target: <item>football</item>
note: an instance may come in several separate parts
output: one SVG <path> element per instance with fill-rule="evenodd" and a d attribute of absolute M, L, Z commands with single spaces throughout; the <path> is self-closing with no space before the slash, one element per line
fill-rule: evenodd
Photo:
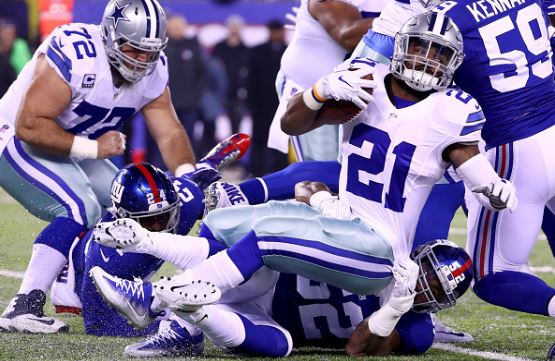
<path fill-rule="evenodd" d="M 316 115 L 315 120 L 317 124 L 342 124 L 350 121 L 357 117 L 363 110 L 350 101 L 342 100 L 327 100 Z M 364 78 L 371 80 L 373 78 L 371 73 Z M 367 88 L 366 91 L 370 94 L 372 94 L 373 88 Z"/>

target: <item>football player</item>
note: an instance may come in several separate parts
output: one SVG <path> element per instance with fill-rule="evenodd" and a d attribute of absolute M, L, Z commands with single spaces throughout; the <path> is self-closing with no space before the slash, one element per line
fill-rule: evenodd
<path fill-rule="evenodd" d="M 123 154 L 125 147 L 125 136 L 119 131 L 124 121 L 141 111 L 169 169 L 178 176 L 195 169 L 195 159 L 188 137 L 175 114 L 167 85 L 168 71 L 163 50 L 167 44 L 165 12 L 156 0 L 110 0 L 107 5 L 100 25 L 76 23 L 68 24 L 56 28 L 39 47 L 0 102 L 0 127 L 5 129 L 0 146 L 0 186 L 31 213 L 50 223 L 36 238 L 29 263 L 17 295 L 11 301 L 0 318 L 0 326 L 8 324 L 14 330 L 42 333 L 53 333 L 66 330 L 68 326 L 59 320 L 44 315 L 45 294 L 68 260 L 68 255 L 73 241 L 99 220 L 104 206 L 109 207 L 110 183 L 118 169 L 106 158 Z"/>
<path fill-rule="evenodd" d="M 132 287 L 98 269 L 92 271 L 97 285 L 114 306 L 131 318 L 139 310 L 143 316 L 168 302 L 178 308 L 193 306 L 195 302 L 186 291 L 193 281 L 200 280 L 211 282 L 225 291 L 240 284 L 264 266 L 283 272 L 298 274 L 313 280 L 325 282 L 357 294 L 374 294 L 393 284 L 393 277 L 406 288 L 390 298 L 394 304 L 386 304 L 370 316 L 366 329 L 374 336 L 389 338 L 398 318 L 412 307 L 415 293 L 411 291 L 409 275 L 416 276 L 418 267 L 408 256 L 419 213 L 433 185 L 451 164 L 455 165 L 457 172 L 482 201 L 493 207 L 514 209 L 518 202 L 512 183 L 499 177 L 478 150 L 479 131 L 484 121 L 480 108 L 473 98 L 456 88 L 449 88 L 453 73 L 462 60 L 462 43 L 459 31 L 447 16 L 433 12 L 412 18 L 398 35 L 391 71 L 385 66 L 363 59 L 354 59 L 347 69 L 335 72 L 319 80 L 314 87 L 292 98 L 288 109 L 282 120 L 282 128 L 290 134 L 300 134 L 317 127 L 316 116 L 326 98 L 353 101 L 367 108 L 357 119 L 343 125 L 342 164 L 338 200 L 325 191 L 311 196 L 310 203 L 318 208 L 330 203 L 345 203 L 353 210 L 345 218 L 327 217 L 317 210 L 299 203 L 271 202 L 266 205 L 216 210 L 208 215 L 200 235 L 232 246 L 182 273 L 158 284 L 154 293 L 152 284 L 138 282 Z M 99 228 L 98 238 L 107 237 L 113 243 L 111 226 L 121 230 L 120 242 L 133 243 L 135 238 L 147 240 L 139 243 L 154 253 L 158 242 L 152 236 L 143 234 L 131 224 L 125 232 L 122 222 Z M 456 277 L 471 264 L 464 261 L 449 278 L 456 284 L 464 279 Z M 147 297 L 135 297 L 138 289 L 142 295 L 154 295 L 153 302 Z M 361 345 L 355 341 L 351 353 L 357 353 Z M 206 299 L 212 301 L 212 293 L 206 292 Z M 372 96 L 363 88 L 374 88 Z M 397 303 L 399 294 L 407 302 Z M 374 80 L 365 79 L 372 73 Z"/>
<path fill-rule="evenodd" d="M 276 81 L 276 85 L 280 102 L 270 128 L 268 147 L 287 153 L 289 148 L 289 141 L 290 137 L 282 132 L 280 126 L 280 119 L 286 109 L 288 100 L 295 94 L 309 87 L 320 77 L 332 71 L 334 67 L 342 62 L 355 47 L 371 25 L 373 20 L 385 4 L 384 0 L 350 0 L 328 1 L 302 0 L 296 13 L 295 30 L 291 41 L 284 53 L 281 62 L 280 72 Z M 298 161 L 309 160 L 321 160 L 326 161 L 337 160 L 339 149 L 338 126 L 328 125 L 305 135 L 291 138 L 294 151 Z"/>
<path fill-rule="evenodd" d="M 467 53 L 454 78 L 458 86 L 476 97 L 483 108 L 487 119 L 482 130 L 482 137 L 486 144 L 486 156 L 499 175 L 513 182 L 518 191 L 521 204 L 512 212 L 499 212 L 485 208 L 472 198 L 468 205 L 468 240 L 467 249 L 475 261 L 475 276 L 474 291 L 483 300 L 509 309 L 555 317 L 555 289 L 528 271 L 527 262 L 539 232 L 545 207 L 555 211 L 555 164 L 552 156 L 555 150 L 555 86 L 547 24 L 553 1 L 525 0 L 497 8 L 495 2 L 485 4 L 483 8 L 477 0 L 446 1 L 435 8 L 437 12 L 450 17 L 461 29 Z"/>

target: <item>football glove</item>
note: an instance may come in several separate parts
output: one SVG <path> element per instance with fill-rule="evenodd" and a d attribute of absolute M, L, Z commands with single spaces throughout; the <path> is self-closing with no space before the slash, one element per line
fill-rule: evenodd
<path fill-rule="evenodd" d="M 248 205 L 249 203 L 247 198 L 238 185 L 236 185 L 224 182 L 215 182 L 206 188 L 204 192 L 205 215 L 209 212 L 215 209 L 239 205 Z"/>
<path fill-rule="evenodd" d="M 419 272 L 419 266 L 413 261 L 407 257 L 395 260 L 395 261 L 392 271 L 395 282 L 391 296 L 387 303 L 392 307 L 402 313 L 408 312 L 412 307 L 416 293 L 415 290 Z"/>
<path fill-rule="evenodd" d="M 490 187 L 479 187 L 472 190 L 474 192 L 483 194 L 489 200 L 489 205 L 495 210 L 500 210 L 507 209 L 511 212 L 515 210 L 518 205 L 518 200 L 515 187 L 511 182 L 505 179 L 499 179 L 492 183 Z M 479 196 L 479 201 L 483 204 L 483 200 Z"/>
<path fill-rule="evenodd" d="M 356 58 L 348 63 L 349 67 L 347 68 L 339 66 L 336 71 L 319 79 L 314 86 L 315 97 L 319 100 L 324 99 L 344 100 L 352 102 L 361 109 L 365 109 L 368 103 L 373 100 L 373 96 L 364 89 L 376 88 L 377 83 L 373 80 L 363 78 L 374 73 L 374 63 L 368 60 L 361 58 Z"/>
<path fill-rule="evenodd" d="M 150 235 L 150 232 L 142 227 L 138 222 L 128 218 L 122 218 L 111 222 L 102 222 L 96 225 L 94 228 L 92 237 L 95 242 L 108 247 L 119 249 L 125 252 L 146 253 L 150 253 L 150 252 L 154 246 L 153 240 Z"/>

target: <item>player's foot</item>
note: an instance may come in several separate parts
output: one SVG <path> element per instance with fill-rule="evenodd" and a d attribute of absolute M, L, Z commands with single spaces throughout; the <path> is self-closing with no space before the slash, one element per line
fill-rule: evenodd
<path fill-rule="evenodd" d="M 26 294 L 18 294 L 12 299 L 4 312 L 0 317 L 0 329 L 4 331 L 14 332 L 43 333 L 47 334 L 54 333 L 66 332 L 70 329 L 65 323 L 55 318 L 45 316 L 43 311 L 46 300 L 46 295 L 42 290 L 36 289 Z"/>
<path fill-rule="evenodd" d="M 247 151 L 250 146 L 250 138 L 248 135 L 241 133 L 236 133 L 218 143 L 207 155 L 200 160 L 200 162 L 204 162 L 208 164 L 213 168 L 219 171 L 223 170 L 228 165 L 232 162 L 240 159 Z"/>
<path fill-rule="evenodd" d="M 208 186 L 204 192 L 205 214 L 215 209 L 228 207 L 238 205 L 248 205 L 249 203 L 247 198 L 240 188 L 236 185 L 224 182 L 216 182 Z"/>
<path fill-rule="evenodd" d="M 474 341 L 473 336 L 467 333 L 460 331 L 455 330 L 445 325 L 436 317 L 432 315 L 435 328 L 434 342 L 444 343 L 448 343 L 469 342 Z"/>
<path fill-rule="evenodd" d="M 163 278 L 157 282 L 153 286 L 157 296 L 172 310 L 183 312 L 192 312 L 196 311 L 205 305 L 212 304 L 221 298 L 221 290 L 213 284 L 209 282 L 199 280 L 184 284 L 180 282 L 175 278 Z"/>
<path fill-rule="evenodd" d="M 144 341 L 129 345 L 125 347 L 125 354 L 131 357 L 159 357 L 164 356 L 169 357 L 184 356 L 189 357 L 202 355 L 204 348 L 204 337 L 202 333 L 192 337 L 189 332 L 184 328 L 180 326 L 178 322 L 174 320 L 162 320 L 157 333 Z"/>
<path fill-rule="evenodd" d="M 152 298 L 152 283 L 144 283 L 139 278 L 132 281 L 120 278 L 109 274 L 99 267 L 95 266 L 90 271 L 90 276 L 104 300 L 126 318 L 137 328 L 144 328 L 150 325 L 160 313 L 153 312 L 150 307 Z"/>
<path fill-rule="evenodd" d="M 555 342 L 550 348 L 548 351 L 547 357 L 546 360 L 548 361 L 555 360 Z"/>

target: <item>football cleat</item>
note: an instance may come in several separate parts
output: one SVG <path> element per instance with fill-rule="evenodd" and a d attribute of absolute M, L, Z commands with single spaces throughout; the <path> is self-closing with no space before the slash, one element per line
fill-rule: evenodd
<path fill-rule="evenodd" d="M 46 334 L 66 332 L 70 329 L 65 323 L 55 318 L 45 316 L 43 310 L 46 300 L 46 295 L 42 290 L 36 289 L 26 294 L 18 294 L 12 299 L 4 312 L 0 317 L 0 329 L 4 331 L 13 332 L 42 333 Z"/>
<path fill-rule="evenodd" d="M 547 357 L 546 360 L 548 361 L 555 360 L 555 342 L 550 348 L 548 351 Z"/>
<path fill-rule="evenodd" d="M 150 307 L 152 298 L 152 284 L 147 282 L 145 283 L 139 279 L 132 281 L 120 278 L 109 274 L 99 267 L 95 266 L 89 272 L 90 276 L 95 284 L 97 289 L 105 301 L 114 308 L 130 322 L 134 326 L 141 329 L 150 325 L 162 312 L 153 312 Z"/>
<path fill-rule="evenodd" d="M 221 292 L 219 288 L 210 282 L 199 280 L 184 284 L 176 280 L 176 278 L 162 277 L 161 280 L 153 284 L 154 290 L 161 301 L 168 305 L 170 309 L 187 313 L 196 311 L 205 305 L 211 304 L 219 300 L 221 296 Z"/>
<path fill-rule="evenodd" d="M 202 355 L 204 350 L 204 337 L 202 333 L 193 336 L 175 320 L 161 320 L 159 327 L 158 332 L 144 341 L 126 346 L 124 351 L 127 356 L 134 357 L 169 357 L 184 356 L 189 357 Z"/>
<path fill-rule="evenodd" d="M 236 185 L 224 182 L 215 182 L 206 188 L 204 192 L 204 198 L 203 203 L 205 203 L 205 215 L 209 212 L 215 209 L 224 208 L 237 205 L 248 205 L 249 203 L 247 198 L 238 185 Z"/>
<path fill-rule="evenodd" d="M 451 343 L 470 342 L 474 341 L 473 336 L 467 333 L 461 331 L 457 331 L 443 324 L 436 316 L 432 314 L 432 318 L 434 325 L 435 331 L 434 338 L 434 342 L 443 343 Z"/>
<path fill-rule="evenodd" d="M 236 133 L 218 143 L 207 155 L 200 160 L 200 163 L 205 162 L 211 167 L 219 171 L 223 170 L 227 166 L 234 161 L 239 160 L 246 153 L 250 146 L 250 137 L 243 133 Z"/>

